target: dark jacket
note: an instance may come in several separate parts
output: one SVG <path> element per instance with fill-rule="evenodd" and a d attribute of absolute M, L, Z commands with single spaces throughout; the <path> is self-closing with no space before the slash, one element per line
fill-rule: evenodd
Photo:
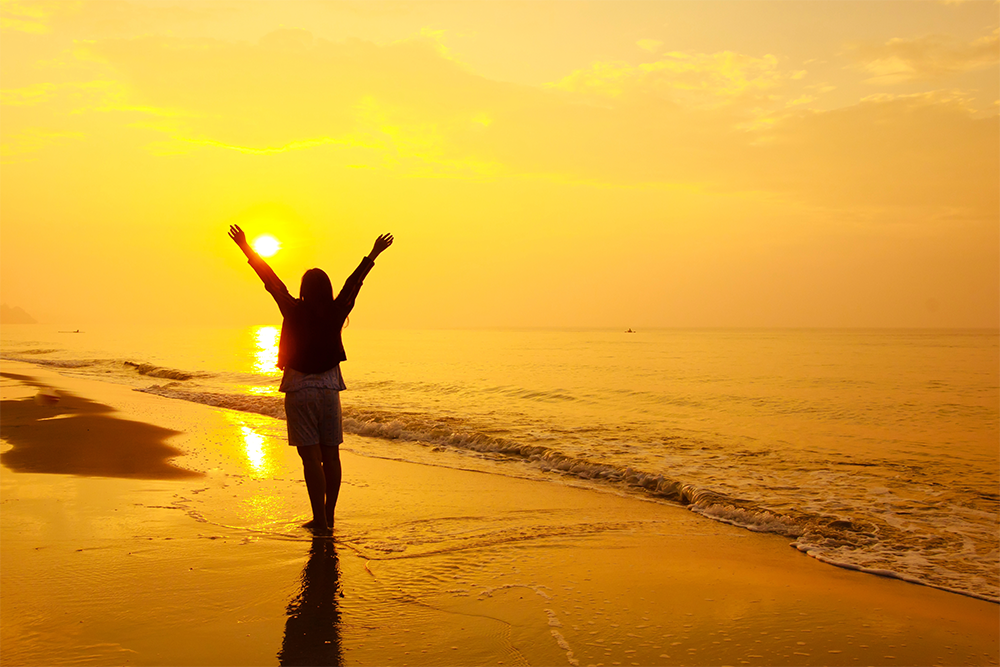
<path fill-rule="evenodd" d="M 347 318 L 353 308 L 364 279 L 375 264 L 367 255 L 347 280 L 330 307 L 316 309 L 291 296 L 286 287 L 264 260 L 255 253 L 249 258 L 249 263 L 264 283 L 266 289 L 275 300 L 283 317 L 277 365 L 282 371 L 286 366 L 307 374 L 323 373 L 346 359 L 341 333 Z"/>

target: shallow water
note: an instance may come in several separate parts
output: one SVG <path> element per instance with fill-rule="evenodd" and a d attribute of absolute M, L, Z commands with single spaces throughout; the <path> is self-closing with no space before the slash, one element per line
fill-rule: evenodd
<path fill-rule="evenodd" d="M 342 366 L 349 390 L 343 394 L 346 430 L 366 436 L 361 453 L 554 481 L 567 481 L 684 504 L 705 517 L 793 538 L 797 547 L 819 559 L 996 600 L 1000 598 L 998 526 L 1000 366 L 997 331 L 663 330 L 627 334 L 616 331 L 369 331 L 349 327 L 344 337 L 350 359 Z M 281 417 L 283 413 L 275 363 L 277 330 L 273 325 L 240 329 L 138 329 L 62 334 L 41 325 L 2 327 L 2 356 L 51 365 L 67 372 L 128 384 L 151 393 Z"/>

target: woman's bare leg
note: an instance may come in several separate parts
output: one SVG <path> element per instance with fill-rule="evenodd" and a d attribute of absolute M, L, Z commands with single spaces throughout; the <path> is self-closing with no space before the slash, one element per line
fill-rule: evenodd
<path fill-rule="evenodd" d="M 322 446 L 318 445 L 296 447 L 303 462 L 304 475 L 313 515 L 313 520 L 304 525 L 314 530 L 324 531 L 328 530 L 329 525 L 326 520 L 325 501 L 327 486 L 324 472 Z"/>
<path fill-rule="evenodd" d="M 322 453 L 323 469 L 325 480 L 325 518 L 327 527 L 332 529 L 334 525 L 334 515 L 342 479 L 342 468 L 339 453 L 339 447 L 321 447 Z"/>

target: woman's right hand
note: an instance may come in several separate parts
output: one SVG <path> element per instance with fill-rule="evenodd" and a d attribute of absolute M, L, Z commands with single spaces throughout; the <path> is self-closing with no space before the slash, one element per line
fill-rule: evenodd
<path fill-rule="evenodd" d="M 228 234 L 229 237 L 242 249 L 247 247 L 246 235 L 240 227 L 236 225 L 231 225 Z"/>

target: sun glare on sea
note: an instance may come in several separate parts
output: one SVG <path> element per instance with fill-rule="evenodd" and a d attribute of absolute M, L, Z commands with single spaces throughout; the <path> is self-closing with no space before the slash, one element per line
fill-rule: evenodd
<path fill-rule="evenodd" d="M 253 353 L 253 370 L 258 373 L 273 374 L 278 373 L 277 362 L 280 333 L 278 327 L 268 326 L 255 327 L 254 333 L 256 348 Z"/>
<path fill-rule="evenodd" d="M 253 245 L 254 250 L 262 257 L 268 257 L 272 256 L 278 252 L 281 246 L 279 241 L 270 235 L 262 235 L 254 240 Z"/>

